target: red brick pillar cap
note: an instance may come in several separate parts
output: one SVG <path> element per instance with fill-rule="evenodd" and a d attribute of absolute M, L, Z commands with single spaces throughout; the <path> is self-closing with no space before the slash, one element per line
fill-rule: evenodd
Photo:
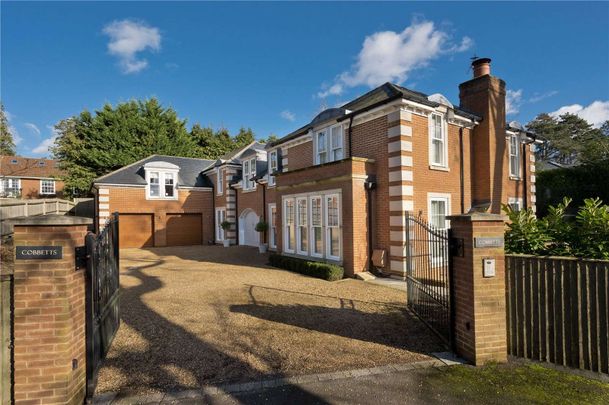
<path fill-rule="evenodd" d="M 91 218 L 71 216 L 59 215 L 44 215 L 31 217 L 17 218 L 11 219 L 4 221 L 8 224 L 16 226 L 59 226 L 82 225 L 93 225 L 93 219 Z"/>

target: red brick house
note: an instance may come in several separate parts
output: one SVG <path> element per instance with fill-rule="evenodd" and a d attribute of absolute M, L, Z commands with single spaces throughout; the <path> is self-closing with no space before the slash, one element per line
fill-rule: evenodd
<path fill-rule="evenodd" d="M 10 156 L 2 155 L 0 158 L 0 198 L 15 198 L 30 199 L 63 197 L 64 182 L 60 180 L 63 173 L 57 161 L 48 159 L 20 157 L 21 156 Z"/>
<path fill-rule="evenodd" d="M 308 124 L 268 145 L 254 143 L 214 161 L 199 160 L 197 165 L 182 167 L 179 158 L 151 157 L 96 181 L 100 221 L 112 211 L 133 215 L 148 215 L 146 225 L 132 225 L 134 218 L 123 219 L 121 233 L 146 232 L 146 236 L 139 239 L 156 246 L 171 245 L 176 239 L 167 236 L 163 228 L 169 222 L 161 217 L 170 213 L 185 213 L 186 199 L 182 194 L 197 194 L 196 204 L 189 205 L 188 212 L 198 210 L 202 231 L 201 243 L 229 240 L 235 244 L 257 246 L 260 237 L 253 229 L 260 219 L 269 223 L 269 231 L 261 236 L 271 249 L 287 255 L 342 264 L 349 276 L 369 269 L 372 251 L 376 249 L 386 251 L 386 271 L 397 277 L 404 277 L 406 264 L 404 212 L 422 216 L 437 228 L 450 227 L 447 216 L 467 212 L 474 209 L 500 213 L 502 203 L 535 210 L 534 138 L 517 125 L 505 123 L 505 81 L 490 75 L 490 59 L 477 59 L 473 64 L 474 77 L 460 85 L 460 102 L 458 108 L 440 94 L 428 95 L 387 83 L 340 107 L 323 111 Z M 158 171 L 153 178 L 147 165 L 155 163 L 160 171 L 165 163 L 173 164 L 175 192 L 170 198 L 145 197 L 155 182 L 166 184 L 167 174 Z M 139 173 L 138 185 L 118 186 L 114 178 L 124 171 Z M 182 182 L 182 175 L 201 178 L 197 185 Z M 233 229 L 225 232 L 218 225 L 225 219 L 234 224 Z M 191 218 L 180 221 L 182 233 Z"/>

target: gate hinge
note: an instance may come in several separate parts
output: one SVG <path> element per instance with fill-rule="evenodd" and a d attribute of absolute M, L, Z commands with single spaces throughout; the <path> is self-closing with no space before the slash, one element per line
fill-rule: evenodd
<path fill-rule="evenodd" d="M 451 237 L 449 241 L 449 245 L 450 253 L 453 256 L 460 257 L 464 257 L 464 240 L 463 238 L 459 238 Z"/>
<path fill-rule="evenodd" d="M 87 262 L 87 257 L 86 246 L 79 246 L 75 248 L 75 267 L 77 271 L 86 268 Z"/>

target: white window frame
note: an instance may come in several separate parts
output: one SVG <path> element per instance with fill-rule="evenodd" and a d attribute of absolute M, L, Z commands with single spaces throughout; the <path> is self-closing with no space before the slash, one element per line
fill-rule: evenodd
<path fill-rule="evenodd" d="M 432 211 L 431 210 L 432 201 L 446 201 L 446 216 L 451 216 L 451 194 L 445 193 L 428 193 L 428 223 L 431 224 L 433 223 L 431 215 Z M 450 229 L 450 220 L 447 219 L 445 222 L 445 227 L 440 229 Z"/>
<path fill-rule="evenodd" d="M 294 198 L 284 198 L 283 201 L 283 208 L 282 212 L 283 222 L 283 250 L 287 253 L 295 253 L 295 245 L 291 248 L 288 247 L 288 243 L 290 239 L 290 231 L 288 228 L 288 212 L 287 208 L 288 202 L 292 202 L 292 221 L 291 226 L 295 235 L 296 230 L 295 228 L 296 204 Z M 296 244 L 296 238 L 294 238 L 294 245 Z"/>
<path fill-rule="evenodd" d="M 432 203 L 435 201 L 441 201 L 445 202 L 445 216 L 451 215 L 451 195 L 444 193 L 428 193 L 428 223 L 433 226 L 432 213 Z M 438 245 L 430 242 L 429 248 L 429 252 L 430 258 L 432 264 L 441 264 L 443 258 L 448 258 L 448 252 L 444 252 L 439 256 L 433 256 L 433 249 L 437 248 Z M 442 228 L 438 228 L 436 229 L 446 230 L 450 228 L 450 220 L 445 219 L 445 226 Z"/>
<path fill-rule="evenodd" d="M 21 192 L 21 179 L 17 178 L 0 178 L 0 193 L 5 194 L 10 197 L 18 197 Z M 12 193 L 9 195 L 8 193 Z"/>
<path fill-rule="evenodd" d="M 430 167 L 444 168 L 448 168 L 448 130 L 446 121 L 444 115 L 439 113 L 434 112 L 429 115 L 429 159 Z M 435 149 L 434 140 L 440 140 L 443 146 L 442 151 L 442 162 L 434 161 Z M 441 138 L 435 138 L 435 132 L 434 117 L 440 117 Z"/>
<path fill-rule="evenodd" d="M 518 134 L 509 134 L 508 141 L 509 142 L 508 149 L 509 173 L 511 178 L 520 179 L 520 145 L 519 138 Z M 515 160 L 515 166 L 512 161 L 513 157 Z"/>
<path fill-rule="evenodd" d="M 217 189 L 217 195 L 223 195 L 224 184 L 224 180 L 223 171 L 220 167 L 216 169 Z"/>
<path fill-rule="evenodd" d="M 342 256 L 342 228 L 341 224 L 342 218 L 341 212 L 342 206 L 342 200 L 340 194 L 325 194 L 324 197 L 324 209 L 325 213 L 324 217 L 325 221 L 325 236 L 326 258 L 336 261 L 340 261 Z M 338 215 L 337 225 L 330 227 L 328 203 L 327 205 L 328 199 L 334 198 L 336 197 L 338 205 L 337 210 L 337 217 Z M 339 255 L 337 256 L 332 255 L 331 250 L 331 243 L 330 229 L 338 229 L 338 241 Z"/>
<path fill-rule="evenodd" d="M 224 241 L 226 238 L 226 231 L 221 227 L 221 223 L 225 220 L 226 220 L 226 208 L 224 207 L 218 207 L 217 206 L 215 216 L 216 214 L 216 241 Z"/>
<path fill-rule="evenodd" d="M 324 238 L 324 216 L 323 199 L 321 195 L 314 195 L 309 197 L 309 208 L 310 212 L 309 217 L 309 238 L 310 254 L 312 257 L 323 258 L 324 254 L 324 245 L 325 247 Z M 315 200 L 319 201 L 320 212 L 319 225 L 315 225 L 313 219 L 313 201 Z M 321 236 L 321 250 L 317 253 L 315 249 L 316 245 L 315 236 L 315 228 L 319 228 Z"/>
<path fill-rule="evenodd" d="M 156 169 L 150 169 L 146 171 L 146 200 L 178 200 L 177 177 L 178 171 L 171 171 Z M 159 196 L 152 196 L 150 193 L 151 190 L 150 185 L 150 173 L 158 173 L 159 177 Z M 165 181 L 168 176 L 173 176 L 173 196 L 165 196 Z"/>
<path fill-rule="evenodd" d="M 296 253 L 300 255 L 308 256 L 309 252 L 309 231 L 308 226 L 309 222 L 309 216 L 308 201 L 307 197 L 296 197 L 295 209 L 296 213 L 295 215 L 296 219 L 295 223 L 296 237 Z M 300 203 L 304 202 L 304 211 L 305 220 L 304 225 L 301 221 Z M 301 249 L 303 240 L 301 233 L 302 228 L 306 233 L 304 242 L 305 241 L 307 245 L 305 250 Z"/>
<path fill-rule="evenodd" d="M 269 248 L 273 249 L 277 249 L 277 233 L 276 214 L 276 203 L 268 203 L 268 213 L 269 233 L 268 237 L 269 243 Z M 273 215 L 273 210 L 275 210 L 275 215 Z"/>
<path fill-rule="evenodd" d="M 523 208 L 523 199 L 521 198 L 509 197 L 508 200 L 508 204 L 513 210 L 518 211 L 522 210 Z"/>
<path fill-rule="evenodd" d="M 342 124 L 336 124 L 331 126 L 325 127 L 314 131 L 314 165 L 324 164 L 344 159 L 345 155 L 345 148 L 344 150 L 345 138 L 344 129 Z M 319 138 L 322 133 L 324 137 L 323 142 L 323 149 L 320 148 L 321 143 Z M 342 150 L 339 157 L 335 156 L 335 151 Z M 325 154 L 325 160 L 323 163 L 320 155 Z M 335 147 L 333 139 L 338 139 L 339 141 Z M 338 131 L 338 137 L 335 137 L 335 131 Z"/>
<path fill-rule="evenodd" d="M 49 179 L 41 179 L 40 182 L 40 194 L 43 195 L 55 195 L 56 193 L 56 187 L 55 180 Z M 45 188 L 52 190 L 50 191 L 45 191 Z M 49 186 L 50 183 L 50 188 Z"/>
<path fill-rule="evenodd" d="M 256 190 L 256 183 L 252 178 L 256 176 L 256 165 L 257 157 L 252 157 L 254 158 L 247 159 L 243 162 L 242 167 L 243 178 L 242 185 L 243 190 Z"/>
<path fill-rule="evenodd" d="M 275 186 L 276 182 L 274 181 L 276 180 L 274 175 L 272 174 L 279 170 L 278 169 L 278 155 L 277 150 L 272 150 L 274 151 L 269 152 L 268 161 L 269 173 L 268 179 L 268 183 L 269 187 Z"/>

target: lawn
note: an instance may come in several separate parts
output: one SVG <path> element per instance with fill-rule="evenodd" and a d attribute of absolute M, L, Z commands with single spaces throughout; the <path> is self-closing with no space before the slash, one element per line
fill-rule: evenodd
<path fill-rule="evenodd" d="M 592 379 L 582 377 L 566 372 L 560 371 L 534 363 L 515 362 L 504 365 L 490 365 L 478 368 L 467 366 L 458 366 L 439 369 L 439 372 L 430 373 L 423 381 L 424 389 L 432 397 L 451 398 L 454 402 L 465 403 L 528 404 L 609 404 L 609 384 Z"/>

